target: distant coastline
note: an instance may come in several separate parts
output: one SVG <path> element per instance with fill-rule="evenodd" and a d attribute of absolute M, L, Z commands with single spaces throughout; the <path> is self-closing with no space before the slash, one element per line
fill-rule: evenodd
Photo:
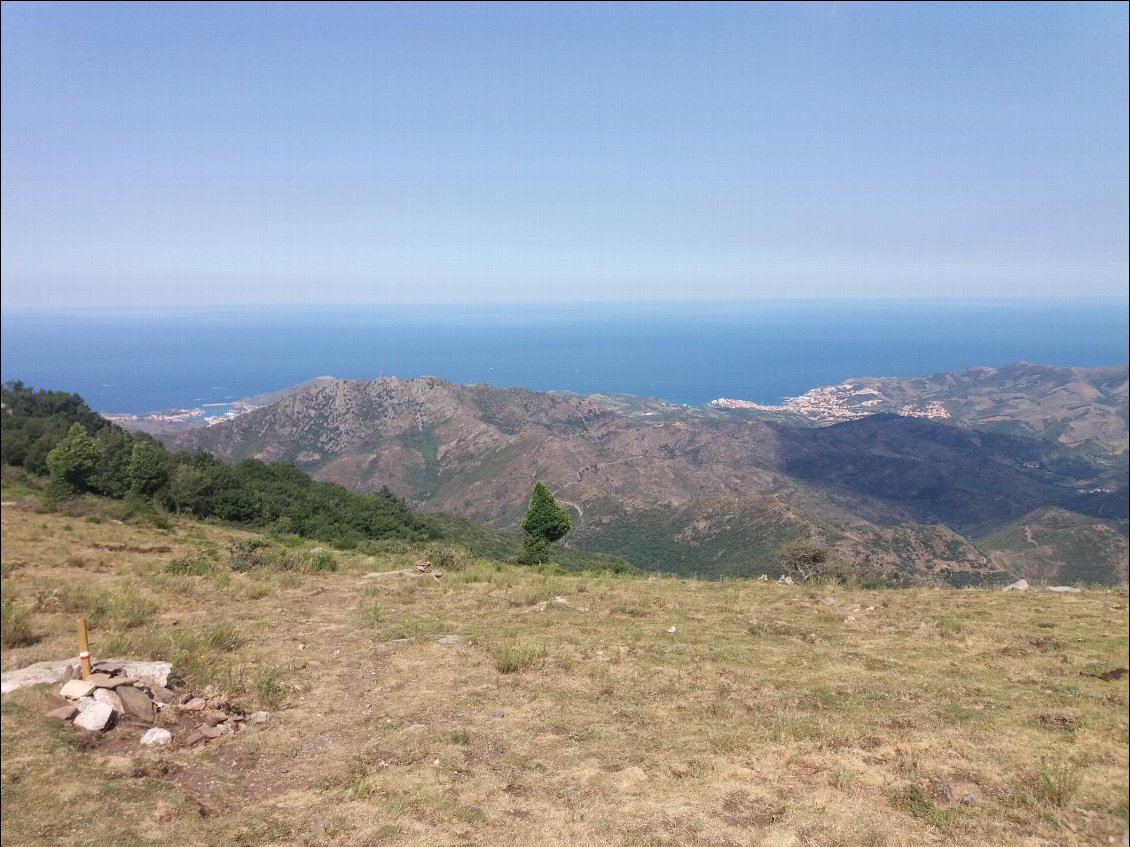
<path fill-rule="evenodd" d="M 96 410 L 138 416 L 161 410 L 208 419 L 234 410 L 237 402 L 299 384 L 327 373 L 346 378 L 435 375 L 452 382 L 655 398 L 697 407 L 722 398 L 779 407 L 819 386 L 834 386 L 861 375 L 915 376 L 978 366 L 1000 367 L 1023 360 L 1062 366 L 1098 366 L 1127 360 L 1127 309 L 1109 301 L 796 300 L 716 303 L 309 307 L 146 309 L 111 312 L 50 312 L 4 308 L 0 313 L 3 379 L 82 394 Z"/>

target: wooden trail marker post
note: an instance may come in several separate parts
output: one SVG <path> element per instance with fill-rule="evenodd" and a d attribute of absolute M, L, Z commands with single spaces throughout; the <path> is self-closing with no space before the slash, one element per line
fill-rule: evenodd
<path fill-rule="evenodd" d="M 79 657 L 82 679 L 88 679 L 91 674 L 91 665 L 86 622 L 84 617 L 78 617 L 76 620 L 77 637 L 79 650 Z"/>

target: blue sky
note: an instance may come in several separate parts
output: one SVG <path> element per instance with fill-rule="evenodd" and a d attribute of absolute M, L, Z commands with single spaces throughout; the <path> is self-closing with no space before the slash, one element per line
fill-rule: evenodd
<path fill-rule="evenodd" d="M 4 307 L 264 303 L 592 301 L 821 297 L 1126 296 L 1128 269 L 1128 6 L 1113 4 L 483 5 L 4 4 L 2 24 L 2 278 Z"/>

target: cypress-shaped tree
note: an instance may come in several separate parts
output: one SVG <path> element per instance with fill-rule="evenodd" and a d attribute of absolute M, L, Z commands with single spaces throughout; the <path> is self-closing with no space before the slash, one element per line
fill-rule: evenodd
<path fill-rule="evenodd" d="M 546 485 L 540 481 L 535 484 L 528 510 L 521 525 L 524 534 L 522 562 L 526 564 L 535 564 L 547 561 L 549 545 L 563 537 L 570 529 L 571 523 L 568 513 L 559 505 Z"/>

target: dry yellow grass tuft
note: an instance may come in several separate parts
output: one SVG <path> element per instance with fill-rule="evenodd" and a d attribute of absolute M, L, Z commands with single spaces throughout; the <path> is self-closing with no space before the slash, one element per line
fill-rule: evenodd
<path fill-rule="evenodd" d="M 1121 843 L 1127 826 L 1127 679 L 1104 681 L 1097 674 L 1127 665 L 1127 599 L 1124 591 L 1013 594 L 927 589 L 876 591 L 781 586 L 747 581 L 703 583 L 680 579 L 548 574 L 478 560 L 446 575 L 363 580 L 365 571 L 409 567 L 421 552 L 404 545 L 384 558 L 336 552 L 337 572 L 231 572 L 225 565 L 228 546 L 249 534 L 185 522 L 169 529 L 105 523 L 3 508 L 3 601 L 26 614 L 32 643 L 4 649 L 5 670 L 73 653 L 73 615 L 88 612 L 94 652 L 170 658 L 189 685 L 215 687 L 236 703 L 275 710 L 276 724 L 199 749 L 143 750 L 127 724 L 92 742 L 43 720 L 44 698 L 29 688 L 3 696 L 3 838 L 6 845 L 135 843 L 157 845 L 712 845 L 1058 845 Z"/>

